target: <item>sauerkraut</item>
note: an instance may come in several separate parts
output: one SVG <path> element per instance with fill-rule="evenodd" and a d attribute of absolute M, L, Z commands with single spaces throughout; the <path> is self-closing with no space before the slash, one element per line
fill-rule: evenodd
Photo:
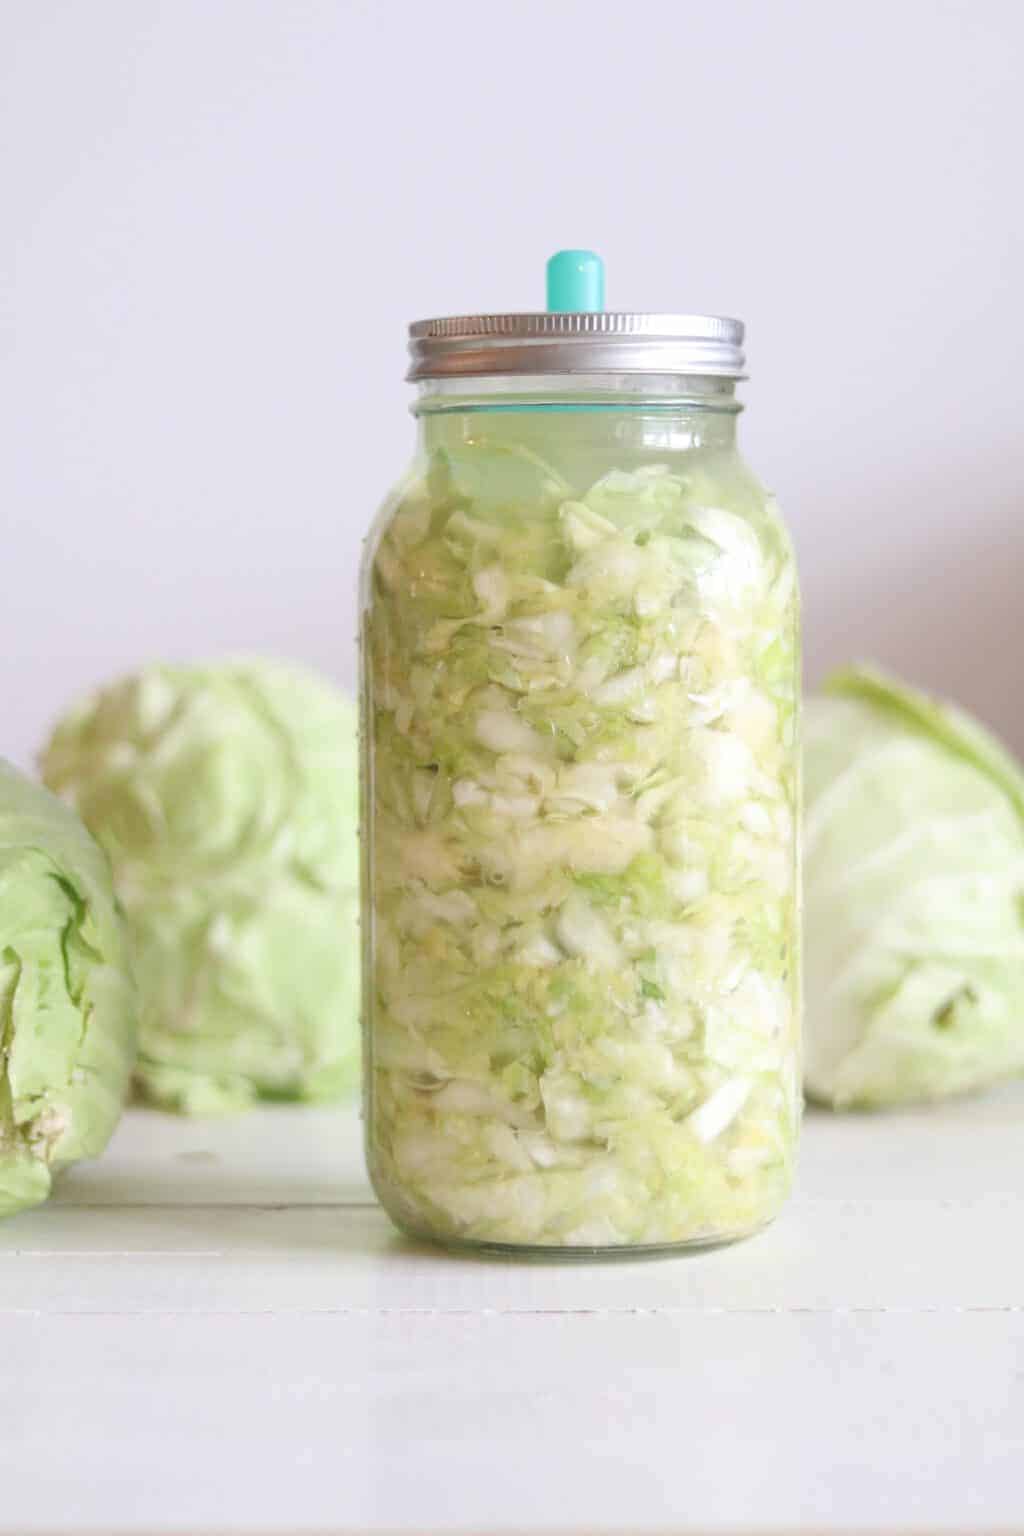
<path fill-rule="evenodd" d="M 749 1231 L 773 1216 L 789 1187 L 798 1114 L 797 755 L 797 598 L 793 558 L 774 507 L 730 454 L 694 454 L 612 471 L 578 488 L 523 453 L 504 477 L 439 449 L 388 514 L 371 552 L 365 601 L 366 699 L 368 1112 L 370 1170 L 386 1207 L 409 1231 L 491 1245 L 596 1248 L 706 1242 Z"/>

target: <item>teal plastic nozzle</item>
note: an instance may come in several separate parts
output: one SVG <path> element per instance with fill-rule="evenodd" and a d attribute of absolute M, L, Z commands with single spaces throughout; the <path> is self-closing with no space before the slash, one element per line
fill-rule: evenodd
<path fill-rule="evenodd" d="M 562 250 L 552 256 L 547 264 L 547 311 L 552 312 L 590 312 L 604 310 L 604 263 L 596 253 L 585 250 Z"/>

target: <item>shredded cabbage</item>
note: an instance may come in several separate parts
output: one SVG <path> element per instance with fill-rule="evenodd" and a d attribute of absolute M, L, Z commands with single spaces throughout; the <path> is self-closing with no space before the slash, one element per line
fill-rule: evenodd
<path fill-rule="evenodd" d="M 796 879 L 796 587 L 791 553 L 773 505 L 724 453 L 606 473 L 581 493 L 541 465 L 516 480 L 442 448 L 389 513 L 372 553 L 366 603 L 369 956 L 369 1159 L 385 1206 L 408 1230 L 477 1243 L 597 1247 L 709 1241 L 754 1229 L 772 1216 L 788 1190 L 798 1117 Z"/>
<path fill-rule="evenodd" d="M 944 1097 L 1024 1072 L 1024 774 L 1003 748 L 970 718 L 874 672 L 861 668 L 834 677 L 827 696 L 809 702 L 805 737 L 806 811 L 805 834 L 807 996 L 806 1082 L 809 1095 L 838 1107 L 874 1107 Z"/>

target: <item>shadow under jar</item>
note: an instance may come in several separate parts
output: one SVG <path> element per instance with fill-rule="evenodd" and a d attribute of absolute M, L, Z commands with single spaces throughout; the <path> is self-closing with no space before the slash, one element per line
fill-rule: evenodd
<path fill-rule="evenodd" d="M 778 511 L 736 450 L 742 325 L 708 317 L 576 314 L 428 321 L 411 329 L 420 441 L 413 468 L 379 516 L 368 542 L 362 580 L 366 1133 L 371 1180 L 396 1225 L 419 1238 L 511 1252 L 602 1254 L 707 1245 L 752 1233 L 774 1217 L 790 1188 L 799 1123 L 798 596 L 792 549 Z"/>

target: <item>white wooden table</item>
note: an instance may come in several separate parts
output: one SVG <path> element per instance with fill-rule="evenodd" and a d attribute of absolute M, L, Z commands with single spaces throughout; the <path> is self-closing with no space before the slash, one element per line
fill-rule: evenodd
<path fill-rule="evenodd" d="M 943 1531 L 1024 1530 L 1024 1090 L 1016 1088 L 935 1111 L 873 1118 L 808 1115 L 800 1192 L 776 1227 L 748 1243 L 684 1258 L 560 1265 L 454 1258 L 400 1240 L 373 1202 L 362 1171 L 358 1125 L 350 1112 L 267 1110 L 235 1121 L 187 1123 L 142 1111 L 129 1114 L 104 1162 L 69 1174 L 53 1204 L 0 1225 L 0 1532 L 43 1532 L 356 1532 Z"/>

